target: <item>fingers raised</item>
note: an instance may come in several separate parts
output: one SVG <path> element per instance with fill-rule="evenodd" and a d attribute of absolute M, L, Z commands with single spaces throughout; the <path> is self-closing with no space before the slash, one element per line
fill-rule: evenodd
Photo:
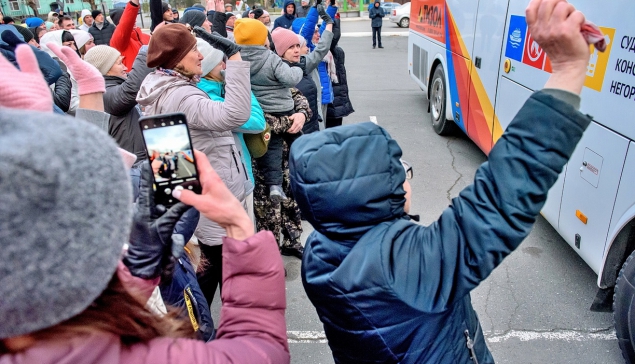
<path fill-rule="evenodd" d="M 41 74 L 37 60 L 35 55 L 32 49 L 26 44 L 22 44 L 24 45 L 19 45 L 16 49 L 16 60 L 19 65 L 22 72 L 33 74 Z"/>

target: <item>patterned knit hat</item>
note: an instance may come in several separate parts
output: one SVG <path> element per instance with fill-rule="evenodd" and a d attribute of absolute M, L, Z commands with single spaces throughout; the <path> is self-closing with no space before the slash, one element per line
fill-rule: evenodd
<path fill-rule="evenodd" d="M 87 122 L 56 114 L 4 108 L 0 114 L 0 213 L 0 325 L 0 339 L 23 335 L 54 326 L 83 312 L 104 291 L 116 270 L 124 243 L 128 240 L 131 222 L 132 200 L 131 183 L 114 141 L 108 134 Z"/>

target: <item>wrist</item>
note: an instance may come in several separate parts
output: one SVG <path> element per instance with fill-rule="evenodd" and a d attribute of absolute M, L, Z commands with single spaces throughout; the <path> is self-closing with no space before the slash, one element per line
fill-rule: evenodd
<path fill-rule="evenodd" d="M 581 62 L 577 62 L 562 64 L 552 64 L 553 71 L 544 88 L 560 89 L 571 92 L 578 95 L 580 94 L 584 85 L 588 63 L 589 62 Z"/>
<path fill-rule="evenodd" d="M 226 226 L 225 228 L 227 236 L 234 239 L 243 241 L 255 234 L 254 233 L 254 228 L 253 223 L 245 213 L 236 223 Z"/>

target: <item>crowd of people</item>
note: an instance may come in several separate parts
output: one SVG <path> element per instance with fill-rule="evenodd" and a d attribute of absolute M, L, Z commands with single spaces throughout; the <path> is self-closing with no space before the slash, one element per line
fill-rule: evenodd
<path fill-rule="evenodd" d="M 0 362 L 52 362 L 289 363 L 290 358 L 285 325 L 285 272 L 280 254 L 301 258 L 303 285 L 323 324 L 335 361 L 339 363 L 489 363 L 493 361 L 468 295 L 528 234 L 548 193 L 591 119 L 578 111 L 589 55 L 587 40 L 579 32 L 585 17 L 564 0 L 531 0 L 526 17 L 532 36 L 550 56 L 553 72 L 547 85 L 528 100 L 478 171 L 474 180 L 431 227 L 414 223 L 410 211 L 412 167 L 401 159 L 401 149 L 385 130 L 371 122 L 342 126 L 342 119 L 354 112 L 348 93 L 339 21 L 333 0 L 328 4 L 302 2 L 301 18 L 290 0 L 272 26 L 270 14 L 258 7 L 237 20 L 230 5 L 217 0 L 187 9 L 180 17 L 167 3 L 151 0 L 151 35 L 135 26 L 140 0 L 130 0 L 124 9 L 110 11 L 111 22 L 99 11 L 81 12 L 82 29 L 74 29 L 73 19 L 61 16 L 52 24 L 30 19 L 28 26 L 0 24 L 0 71 L 6 79 L 20 80 L 21 88 L 2 87 L 0 95 Z M 202 192 L 174 189 L 172 196 L 181 201 L 169 209 L 154 202 L 153 182 L 179 169 L 178 153 L 145 149 L 139 118 L 177 112 L 186 115 Z M 214 324 L 209 308 L 218 289 L 222 300 L 220 322 Z M 304 246 L 300 240 L 303 218 L 316 228 Z"/>

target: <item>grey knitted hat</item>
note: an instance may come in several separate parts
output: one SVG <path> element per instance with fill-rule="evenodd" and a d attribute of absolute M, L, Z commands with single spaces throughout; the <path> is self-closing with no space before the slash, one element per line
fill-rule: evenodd
<path fill-rule="evenodd" d="M 107 134 L 86 122 L 54 114 L 0 108 L 0 339 L 31 333 L 60 323 L 82 312 L 104 291 L 116 270 L 124 242 L 128 239 L 132 208 L 131 185 L 115 143 Z"/>

